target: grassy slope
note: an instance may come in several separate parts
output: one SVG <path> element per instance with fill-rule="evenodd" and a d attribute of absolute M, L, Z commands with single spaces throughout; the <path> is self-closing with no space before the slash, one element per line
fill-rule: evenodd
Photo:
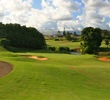
<path fill-rule="evenodd" d="M 9 62 L 13 64 L 14 66 L 14 70 L 9 74 L 0 79 L 0 100 L 109 100 L 110 98 L 110 62 L 103 62 L 99 61 L 92 55 L 71 55 L 67 54 L 39 53 L 35 52 L 16 53 L 12 53 L 7 51 L 2 48 L 0 48 L 0 60 Z M 22 57 L 18 56 L 22 54 L 33 55 L 44 56 L 49 58 L 49 60 L 47 61 L 40 61 Z"/>

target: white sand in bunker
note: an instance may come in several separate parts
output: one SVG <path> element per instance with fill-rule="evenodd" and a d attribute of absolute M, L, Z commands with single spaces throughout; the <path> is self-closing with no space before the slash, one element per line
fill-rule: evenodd
<path fill-rule="evenodd" d="M 1 61 L 0 62 L 0 78 L 12 71 L 13 67 L 13 65 L 7 62 Z"/>
<path fill-rule="evenodd" d="M 48 60 L 48 58 L 42 58 L 44 57 L 41 58 L 37 56 L 27 56 L 27 58 L 30 58 L 38 60 L 42 60 L 43 61 Z"/>

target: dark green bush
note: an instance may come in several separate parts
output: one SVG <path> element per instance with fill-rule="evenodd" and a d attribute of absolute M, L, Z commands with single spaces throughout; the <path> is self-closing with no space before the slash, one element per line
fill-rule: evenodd
<path fill-rule="evenodd" d="M 76 38 L 72 38 L 72 42 L 78 42 L 78 39 Z"/>
<path fill-rule="evenodd" d="M 48 47 L 47 49 L 51 51 L 56 51 L 56 47 Z"/>
<path fill-rule="evenodd" d="M 7 39 L 2 39 L 0 45 L 4 47 L 6 47 L 10 45 L 10 41 Z"/>
<path fill-rule="evenodd" d="M 65 53 L 69 53 L 70 51 L 69 47 L 60 47 L 58 48 L 59 52 Z"/>
<path fill-rule="evenodd" d="M 60 40 L 57 38 L 53 40 L 58 41 Z"/>

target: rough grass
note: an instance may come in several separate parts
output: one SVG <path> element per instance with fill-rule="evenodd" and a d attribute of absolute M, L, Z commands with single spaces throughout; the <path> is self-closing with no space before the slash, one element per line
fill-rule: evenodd
<path fill-rule="evenodd" d="M 110 98 L 110 62 L 104 62 L 100 61 L 93 55 L 76 55 L 64 54 L 44 53 L 39 53 L 36 51 L 32 52 L 20 52 L 16 53 L 10 52 L 0 47 L 0 59 L 1 61 L 5 61 L 13 64 L 14 66 L 14 70 L 10 73 L 4 77 L 0 78 L 0 100 L 109 100 Z M 41 61 L 28 58 L 25 58 L 19 55 L 30 55 L 43 56 L 48 58 L 50 60 L 46 61 Z"/>

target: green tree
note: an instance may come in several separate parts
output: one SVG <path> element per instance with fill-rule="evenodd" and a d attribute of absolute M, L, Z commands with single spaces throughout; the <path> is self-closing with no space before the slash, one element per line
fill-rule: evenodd
<path fill-rule="evenodd" d="M 107 39 L 105 39 L 105 46 L 106 44 L 108 49 L 109 44 L 109 40 Z"/>
<path fill-rule="evenodd" d="M 22 25 L 16 24 L 7 24 L 3 26 L 3 31 L 5 35 L 1 35 L 5 37 L 3 38 L 6 38 L 7 42 L 2 42 L 6 44 L 6 43 L 11 46 L 22 48 L 27 48 L 40 49 L 44 48 L 46 45 L 45 40 L 43 34 L 42 34 L 36 29 L 32 27 L 20 26 Z M 7 43 L 8 42 L 10 43 Z"/>
<path fill-rule="evenodd" d="M 65 29 L 64 27 L 63 36 L 67 35 L 66 34 Z"/>
<path fill-rule="evenodd" d="M 0 38 L 4 38 L 5 36 L 5 32 L 4 31 L 5 25 L 1 23 L 0 24 Z"/>
<path fill-rule="evenodd" d="M 109 46 L 110 38 L 110 31 L 106 30 L 102 30 L 102 36 L 105 42 L 105 46 L 106 44 L 108 49 Z"/>
<path fill-rule="evenodd" d="M 75 32 L 74 31 L 73 36 L 77 36 L 79 35 Z"/>
<path fill-rule="evenodd" d="M 71 33 L 69 32 L 67 32 L 65 38 L 69 41 L 71 41 L 72 37 L 71 38 Z"/>
<path fill-rule="evenodd" d="M 81 52 L 84 53 L 92 54 L 97 53 L 101 44 L 102 40 L 101 29 L 99 28 L 87 27 L 83 29 L 81 35 L 81 41 L 82 39 L 81 46 Z"/>
<path fill-rule="evenodd" d="M 102 29 L 102 36 L 104 40 L 106 37 L 110 37 L 110 31 L 104 29 L 103 31 Z"/>
<path fill-rule="evenodd" d="M 61 36 L 61 31 L 58 31 L 57 33 L 57 37 L 61 37 L 62 35 Z"/>

